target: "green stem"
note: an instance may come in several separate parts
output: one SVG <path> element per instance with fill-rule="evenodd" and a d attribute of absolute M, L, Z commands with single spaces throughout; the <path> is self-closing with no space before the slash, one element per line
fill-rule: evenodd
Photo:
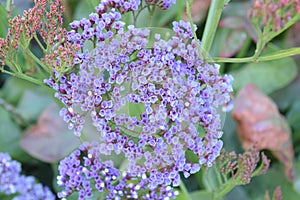
<path fill-rule="evenodd" d="M 247 37 L 244 44 L 240 50 L 237 54 L 236 57 L 238 58 L 242 58 L 246 56 L 247 56 L 248 51 L 251 44 L 251 39 L 248 37 Z M 234 63 L 236 64 L 232 64 L 230 67 L 231 70 L 233 70 L 239 67 L 239 63 Z"/>
<path fill-rule="evenodd" d="M 254 60 L 253 56 L 249 57 L 241 58 L 228 58 L 214 57 L 207 60 L 209 62 L 213 62 L 228 63 L 240 63 L 249 62 L 253 62 Z"/>
<path fill-rule="evenodd" d="M 264 56 L 262 56 L 255 58 L 254 56 L 242 58 L 223 58 L 217 57 L 208 59 L 208 62 L 214 62 L 231 63 L 235 63 L 254 62 L 260 62 L 274 60 L 292 56 L 300 54 L 300 47 L 295 47 L 297 48 L 293 48 L 281 50 L 274 53 L 269 54 Z"/>
<path fill-rule="evenodd" d="M 12 14 L 12 1 L 14 0 L 7 0 L 6 3 L 6 9 L 9 14 L 10 17 Z"/>
<path fill-rule="evenodd" d="M 20 66 L 16 63 L 15 65 L 7 59 L 4 60 L 4 61 L 7 66 L 14 72 L 17 71 L 17 73 L 22 73 L 22 70 Z"/>
<path fill-rule="evenodd" d="M 149 27 L 153 26 L 152 25 L 153 17 L 155 10 L 156 6 L 152 6 L 151 10 L 149 7 L 150 11 L 149 9 Z"/>
<path fill-rule="evenodd" d="M 176 21 L 180 21 L 182 19 L 183 15 L 184 12 L 183 12 L 185 5 L 184 6 L 184 1 L 180 0 L 182 1 L 177 1 L 176 4 L 177 8 Z"/>
<path fill-rule="evenodd" d="M 261 173 L 264 168 L 265 167 L 266 167 L 264 162 L 261 162 L 260 166 L 254 170 L 253 174 L 252 172 L 252 177 L 258 176 L 262 174 Z"/>
<path fill-rule="evenodd" d="M 181 179 L 180 187 L 179 185 L 179 187 L 185 198 L 183 199 L 188 200 L 192 200 L 185 186 L 185 185 Z"/>
<path fill-rule="evenodd" d="M 294 24 L 300 20 L 300 13 L 299 13 L 295 15 L 292 19 L 287 22 L 284 28 L 280 29 L 280 30 L 275 32 L 271 32 L 270 35 L 267 35 L 267 42 L 268 42 L 283 32 L 289 28 Z"/>
<path fill-rule="evenodd" d="M 236 185 L 234 181 L 229 181 L 231 182 L 228 182 L 222 185 L 224 185 L 224 188 L 223 188 L 218 192 L 214 195 L 214 199 L 218 200 L 221 199 L 235 187 Z"/>
<path fill-rule="evenodd" d="M 264 56 L 260 56 L 257 60 L 258 62 L 261 61 L 266 61 L 279 59 L 292 56 L 297 55 L 299 55 L 300 53 L 300 47 L 295 47 L 297 48 L 292 48 L 288 49 L 280 50 L 274 53 L 269 54 Z"/>
<path fill-rule="evenodd" d="M 258 41 L 256 47 L 257 45 L 253 58 L 256 59 L 258 58 L 266 44 L 272 40 L 274 38 L 289 28 L 294 24 L 299 21 L 300 17 L 300 14 L 296 14 L 291 20 L 286 23 L 285 27 L 281 29 L 278 31 L 269 31 L 269 30 L 267 27 L 261 34 L 260 28 L 259 26 L 255 26 L 257 31 L 259 40 Z M 269 25 L 265 26 L 268 27 L 268 26 Z"/>
<path fill-rule="evenodd" d="M 2 69 L 1 70 L 2 72 L 8 74 L 12 76 L 14 76 L 18 78 L 20 78 L 27 81 L 31 82 L 38 85 L 44 86 L 45 84 L 41 81 L 30 76 L 28 76 L 23 73 L 16 73 L 12 72 Z"/>
<path fill-rule="evenodd" d="M 212 177 L 208 175 L 210 174 L 209 171 L 210 170 L 212 169 L 208 169 L 206 170 L 205 170 L 203 175 L 204 179 L 204 186 L 206 190 L 206 191 L 210 192 L 214 191 L 215 188 L 211 178 Z"/>
<path fill-rule="evenodd" d="M 131 13 L 126 13 L 125 16 L 125 21 L 126 25 L 127 25 L 131 24 L 131 20 L 132 22 L 131 17 Z"/>
<path fill-rule="evenodd" d="M 28 125 L 27 121 L 22 117 L 15 107 L 8 103 L 2 98 L 0 98 L 0 106 L 2 107 L 11 114 L 16 121 L 19 125 L 24 127 Z"/>
<path fill-rule="evenodd" d="M 218 182 L 218 185 L 221 185 L 223 183 L 222 178 L 220 172 L 222 170 L 217 169 L 217 166 L 212 167 L 214 168 L 214 173 L 216 174 Z"/>
<path fill-rule="evenodd" d="M 47 72 L 50 73 L 49 69 L 45 64 L 41 62 L 41 60 L 34 55 L 29 49 L 24 49 L 24 53 L 28 54 L 35 62 L 39 64 L 42 68 L 43 69 Z"/>
<path fill-rule="evenodd" d="M 209 56 L 208 55 L 204 49 L 202 48 L 198 42 L 198 38 L 197 37 L 196 32 L 192 18 L 191 11 L 191 2 L 194 0 L 186 0 L 186 10 L 188 18 L 189 18 L 189 22 L 191 27 L 194 39 L 196 41 L 196 45 L 199 55 L 200 59 L 205 61 Z"/>
<path fill-rule="evenodd" d="M 204 31 L 202 38 L 202 44 L 205 51 L 209 53 L 214 39 L 219 22 L 225 2 L 224 0 L 212 0 L 211 3 L 208 14 L 207 19 L 205 26 Z"/>
<path fill-rule="evenodd" d="M 35 33 L 34 38 L 35 40 L 41 49 L 42 49 L 43 53 L 47 52 L 46 51 L 46 50 L 39 39 L 38 38 L 36 34 Z"/>

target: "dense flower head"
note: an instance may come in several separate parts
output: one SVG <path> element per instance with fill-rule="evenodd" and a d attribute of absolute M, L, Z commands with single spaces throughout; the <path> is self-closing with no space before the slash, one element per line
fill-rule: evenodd
<path fill-rule="evenodd" d="M 114 168 L 112 161 L 102 161 L 100 158 L 100 146 L 96 143 L 91 144 L 87 143 L 83 143 L 78 150 L 74 151 L 70 156 L 61 161 L 59 168 L 60 175 L 58 178 L 58 184 L 65 187 L 65 189 L 58 193 L 59 198 L 63 198 L 76 191 L 78 191 L 78 199 L 85 199 L 91 197 L 93 197 L 92 190 L 95 189 L 99 192 L 108 192 L 106 199 L 162 199 L 175 198 L 176 194 L 170 186 L 162 184 L 155 188 L 149 188 L 149 181 L 146 175 L 136 176 L 130 173 L 126 172 L 121 173 L 118 169 Z"/>
<path fill-rule="evenodd" d="M 34 177 L 21 175 L 21 165 L 19 162 L 12 160 L 8 153 L 0 153 L 0 192 L 9 195 L 14 194 L 13 200 L 28 200 L 32 199 L 37 200 L 55 200 L 55 197 L 47 187 L 44 187 L 40 184 L 36 184 Z"/>
<path fill-rule="evenodd" d="M 86 121 L 92 121 L 99 134 L 99 140 L 96 148 L 98 152 L 94 156 L 116 154 L 125 157 L 128 161 L 127 169 L 125 176 L 129 185 L 122 186 L 122 190 L 130 185 L 128 177 L 142 181 L 137 188 L 146 187 L 151 191 L 159 188 L 167 190 L 156 197 L 149 194 L 149 199 L 161 199 L 162 194 L 172 195 L 167 192 L 170 186 L 177 187 L 180 183 L 180 171 L 186 177 L 199 171 L 202 164 L 210 167 L 219 154 L 223 144 L 221 140 L 222 133 L 219 110 L 230 101 L 229 93 L 232 92 L 232 77 L 226 75 L 222 78 L 219 74 L 219 66 L 203 62 L 199 57 L 196 46 L 202 44 L 193 38 L 192 29 L 189 23 L 183 21 L 173 22 L 173 35 L 166 39 L 147 28 L 137 28 L 131 24 L 127 26 L 121 21 L 120 8 L 116 9 L 118 1 L 105 1 L 96 7 L 97 13 L 90 14 L 90 18 L 72 22 L 68 38 L 69 42 L 84 46 L 89 42 L 94 42 L 94 48 L 77 54 L 74 61 L 78 66 L 78 71 L 71 73 L 62 73 L 54 71 L 54 76 L 46 81 L 56 92 L 56 96 L 67 106 L 59 112 L 70 128 L 74 130 L 75 135 L 80 136 L 85 126 Z M 82 167 L 87 168 L 76 156 L 79 151 L 60 163 L 61 183 L 67 189 L 59 194 L 64 197 L 72 193 L 74 189 L 84 196 L 91 196 L 90 188 L 84 186 L 86 177 L 81 180 L 83 176 Z M 195 164 L 186 158 L 186 151 L 192 152 L 199 159 Z M 98 183 L 110 191 L 110 195 L 116 195 L 113 188 L 109 189 L 105 185 Z M 110 183 L 115 181 L 112 177 L 119 177 L 116 170 L 114 175 L 108 178 Z M 115 170 L 114 165 L 109 165 L 109 170 Z M 99 173 L 106 168 L 98 168 Z M 70 176 L 70 171 L 75 170 Z M 166 3 L 172 1 L 162 1 Z M 98 180 L 103 180 L 104 176 Z"/>

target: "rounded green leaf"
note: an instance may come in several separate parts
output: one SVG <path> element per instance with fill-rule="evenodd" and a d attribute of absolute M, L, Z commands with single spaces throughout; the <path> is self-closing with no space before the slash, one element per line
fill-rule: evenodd
<path fill-rule="evenodd" d="M 190 196 L 192 200 L 198 200 L 202 199 L 205 200 L 203 199 L 208 200 L 214 200 L 213 195 L 213 194 L 214 193 L 203 190 L 199 190 L 201 191 L 196 191 L 191 193 Z"/>
<path fill-rule="evenodd" d="M 11 77 L 7 79 L 6 80 L 3 87 L 1 89 L 1 96 L 9 103 L 14 105 L 18 105 L 17 104 L 25 91 L 29 89 L 36 89 L 37 87 L 37 86 L 27 81 L 13 77 Z"/>
<path fill-rule="evenodd" d="M 300 122 L 299 124 L 300 120 L 300 99 L 298 100 L 293 104 L 291 108 L 288 112 L 287 115 L 287 119 L 289 123 L 294 130 L 300 130 Z"/>
<path fill-rule="evenodd" d="M 295 63 L 293 59 L 289 58 L 283 58 L 285 59 L 276 60 L 265 62 L 253 63 L 247 64 L 242 68 L 238 70 L 231 72 L 234 77 L 234 83 L 233 85 L 235 90 L 239 90 L 246 85 L 251 83 L 257 86 L 263 93 L 269 94 L 274 91 L 279 89 L 287 85 L 296 77 L 297 73 L 297 68 Z"/>
<path fill-rule="evenodd" d="M 29 157 L 21 148 L 19 145 L 19 141 L 21 136 L 21 131 L 17 124 L 14 122 L 10 116 L 10 113 L 5 110 L 1 107 L 0 108 L 0 152 L 7 152 L 15 159 L 19 161 L 26 161 Z"/>
<path fill-rule="evenodd" d="M 40 115 L 45 108 L 51 103 L 53 103 L 53 100 L 51 96 L 43 92 L 40 92 L 36 90 L 35 91 L 31 90 L 26 90 L 23 94 L 17 107 L 17 109 L 21 116 L 28 121 L 36 121 L 36 120 Z"/>

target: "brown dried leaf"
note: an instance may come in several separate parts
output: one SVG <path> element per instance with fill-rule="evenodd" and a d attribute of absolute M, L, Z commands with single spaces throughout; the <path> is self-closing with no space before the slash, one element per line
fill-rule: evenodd
<path fill-rule="evenodd" d="M 54 162 L 59 160 L 63 158 L 71 152 L 80 145 L 79 138 L 75 137 L 72 131 L 68 130 L 66 123 L 62 119 L 58 114 L 60 110 L 56 104 L 52 104 L 46 108 L 39 118 L 37 124 L 29 128 L 25 133 L 20 142 L 21 147 L 26 151 L 32 156 L 45 162 Z"/>
<path fill-rule="evenodd" d="M 290 128 L 283 116 L 281 116 L 276 105 L 272 100 L 262 93 L 253 85 L 246 85 L 239 93 L 235 101 L 235 106 L 232 115 L 238 124 L 237 132 L 242 143 L 244 149 L 248 149 L 254 145 L 260 150 L 265 149 L 269 149 L 277 157 L 279 161 L 283 163 L 285 167 L 286 176 L 291 180 L 293 179 L 293 167 L 294 155 L 293 148 L 290 136 Z"/>

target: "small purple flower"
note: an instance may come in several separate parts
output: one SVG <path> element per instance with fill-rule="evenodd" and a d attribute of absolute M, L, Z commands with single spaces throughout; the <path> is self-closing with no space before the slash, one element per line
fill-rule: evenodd
<path fill-rule="evenodd" d="M 71 23 L 70 22 L 70 26 L 73 30 L 77 31 L 77 30 L 80 26 L 80 21 L 76 20 L 74 21 Z"/>
<path fill-rule="evenodd" d="M 156 4 L 161 7 L 161 8 L 165 10 L 170 8 L 172 4 L 175 4 L 176 2 L 176 0 L 145 0 L 145 2 L 147 2 L 149 4 Z"/>
<path fill-rule="evenodd" d="M 132 198 L 139 199 L 153 199 L 176 198 L 177 193 L 172 190 L 172 188 L 162 182 L 157 184 L 158 187 L 151 188 L 149 179 L 146 174 L 134 175 L 134 174 L 125 172 L 122 174 L 114 167 L 112 161 L 101 161 L 100 156 L 101 146 L 96 143 L 92 144 L 84 143 L 68 157 L 62 160 L 59 165 L 59 175 L 57 178 L 57 182 L 59 186 L 64 186 L 64 189 L 58 193 L 58 198 L 63 198 L 67 197 L 76 191 L 79 193 L 79 199 L 93 198 L 91 183 L 94 183 L 96 189 L 100 192 L 108 192 L 106 199 L 128 199 Z"/>
<path fill-rule="evenodd" d="M 40 184 L 35 183 L 34 177 L 21 175 L 21 165 L 19 162 L 12 160 L 8 153 L 0 153 L 0 192 L 4 193 L 8 195 L 14 194 L 13 200 L 33 199 L 40 200 L 55 200 L 55 197 L 47 187 L 44 187 Z"/>

